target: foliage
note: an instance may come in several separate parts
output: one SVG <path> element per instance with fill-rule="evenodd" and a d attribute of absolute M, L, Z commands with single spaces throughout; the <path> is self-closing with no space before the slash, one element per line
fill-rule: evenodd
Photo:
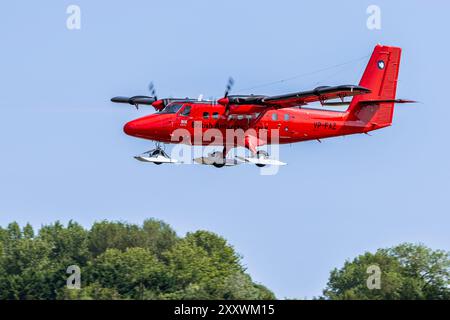
<path fill-rule="evenodd" d="M 225 239 L 211 232 L 201 231 L 189 233 L 184 237 L 178 237 L 171 227 L 162 221 L 148 219 L 140 226 L 128 223 L 103 221 L 95 223 L 89 231 L 71 220 L 66 226 L 58 222 L 43 227 L 36 233 L 29 223 L 22 228 L 14 221 L 5 228 L 0 227 L 0 299 L 188 299 L 275 299 L 274 294 L 261 284 L 254 283 L 241 263 L 241 258 Z M 449 252 L 430 249 L 423 245 L 403 244 L 391 248 L 380 249 L 373 253 L 367 252 L 351 261 L 346 261 L 342 268 L 332 270 L 321 299 L 450 299 L 450 265 Z M 71 289 L 67 288 L 67 268 L 74 265 L 81 268 L 81 289 Z M 381 272 L 379 289 L 369 289 L 367 283 L 369 266 L 378 266 Z"/>
<path fill-rule="evenodd" d="M 5 229 L 0 227 L 0 299 L 80 299 L 84 300 L 99 299 L 275 299 L 273 293 L 263 286 L 253 282 L 241 263 L 241 258 L 224 239 L 210 232 L 202 231 L 187 234 L 184 238 L 178 237 L 171 227 L 165 223 L 157 220 L 150 219 L 145 221 L 142 226 L 120 222 L 101 221 L 96 223 L 88 231 L 72 220 L 65 226 L 59 222 L 42 227 L 36 234 L 30 224 L 22 228 L 16 223 L 12 223 Z M 81 268 L 81 289 L 71 289 L 66 286 L 68 277 L 67 268 L 73 264 Z"/>
<path fill-rule="evenodd" d="M 343 267 L 332 271 L 326 288 L 324 292 L 324 298 L 335 299 L 450 299 L 450 261 L 448 252 L 438 250 L 434 251 L 423 245 L 417 245 L 405 243 L 391 248 L 377 250 L 374 254 L 368 253 L 359 256 L 352 261 L 346 261 Z M 367 273 L 368 267 L 373 265 L 379 266 L 381 272 L 379 289 L 370 289 L 367 285 L 367 278 L 371 275 Z"/>

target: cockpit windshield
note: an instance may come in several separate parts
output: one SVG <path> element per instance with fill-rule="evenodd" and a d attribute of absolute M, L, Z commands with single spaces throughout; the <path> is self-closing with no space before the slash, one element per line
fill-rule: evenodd
<path fill-rule="evenodd" d="M 182 104 L 173 103 L 166 106 L 160 113 L 161 114 L 170 114 L 177 113 L 180 109 L 182 106 Z"/>

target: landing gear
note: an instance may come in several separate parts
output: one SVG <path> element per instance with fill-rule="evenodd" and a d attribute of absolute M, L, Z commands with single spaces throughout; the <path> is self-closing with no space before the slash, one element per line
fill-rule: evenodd
<path fill-rule="evenodd" d="M 225 147 L 223 152 L 217 151 L 210 153 L 209 153 L 207 157 L 201 157 L 193 159 L 196 163 L 206 165 L 211 165 L 217 168 L 221 168 L 225 166 L 234 166 L 245 162 L 245 161 L 237 159 L 230 159 L 226 157 L 226 156 L 228 152 L 231 148 L 229 146 Z"/>
<path fill-rule="evenodd" d="M 158 148 L 154 150 L 150 153 L 151 158 L 152 157 L 158 158 L 156 157 L 160 156 L 165 156 L 165 152 L 161 149 Z M 163 163 L 161 162 L 154 161 L 153 163 L 156 165 L 160 165 Z"/>
<path fill-rule="evenodd" d="M 225 166 L 225 163 L 213 163 L 213 166 L 217 168 L 221 168 Z"/>
<path fill-rule="evenodd" d="M 161 144 L 157 143 L 155 149 L 150 150 L 141 154 L 142 155 L 136 156 L 135 155 L 135 159 L 145 162 L 151 162 L 157 165 L 160 165 L 164 163 L 175 163 L 179 161 L 170 158 L 170 157 L 164 150 L 161 146 Z"/>
<path fill-rule="evenodd" d="M 222 168 L 226 166 L 233 166 L 245 163 L 253 164 L 258 167 L 273 166 L 279 166 L 287 164 L 269 157 L 268 151 L 251 149 L 251 156 L 244 156 L 235 155 L 234 158 L 227 158 L 227 153 L 232 149 L 228 146 L 222 151 L 217 151 L 210 153 L 205 157 L 201 157 L 193 159 L 194 162 L 205 165 L 211 165 L 217 168 Z M 178 164 L 189 163 L 180 160 L 172 159 L 164 150 L 158 142 L 155 148 L 134 157 L 139 161 L 152 163 L 159 165 L 166 163 L 174 163 Z"/>
<path fill-rule="evenodd" d="M 264 167 L 268 165 L 273 166 L 273 165 L 278 166 L 286 165 L 286 163 L 279 161 L 280 160 L 270 158 L 268 153 L 263 150 L 260 150 L 252 152 L 252 156 L 248 157 L 242 157 L 238 156 L 236 157 L 242 161 L 249 163 L 254 164 L 258 167 Z"/>
<path fill-rule="evenodd" d="M 258 152 L 257 150 L 256 156 L 258 160 L 265 160 L 269 158 L 269 154 L 265 151 L 263 150 L 259 150 Z M 256 163 L 256 166 L 261 167 L 263 167 L 267 165 L 263 163 L 262 163 Z"/>
<path fill-rule="evenodd" d="M 225 166 L 226 162 L 226 159 L 223 152 L 215 151 L 217 152 L 214 152 L 210 155 L 213 159 L 212 165 L 217 168 L 221 168 Z"/>

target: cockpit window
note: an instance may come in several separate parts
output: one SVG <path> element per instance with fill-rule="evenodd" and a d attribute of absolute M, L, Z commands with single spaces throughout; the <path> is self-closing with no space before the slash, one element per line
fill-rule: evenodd
<path fill-rule="evenodd" d="M 181 116 L 189 116 L 191 110 L 191 106 L 187 105 L 186 105 L 182 111 L 180 113 Z"/>
<path fill-rule="evenodd" d="M 170 114 L 178 112 L 182 106 L 182 104 L 177 104 L 173 103 L 175 104 L 170 104 L 165 107 L 160 113 Z"/>

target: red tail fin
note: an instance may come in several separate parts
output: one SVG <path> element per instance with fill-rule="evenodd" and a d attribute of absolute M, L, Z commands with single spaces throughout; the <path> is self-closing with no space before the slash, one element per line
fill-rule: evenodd
<path fill-rule="evenodd" d="M 350 104 L 348 111 L 350 120 L 360 120 L 365 122 L 368 129 L 374 129 L 387 126 L 392 123 L 394 104 L 393 102 L 373 101 L 376 100 L 395 100 L 401 53 L 401 48 L 387 46 L 377 45 L 374 50 L 362 77 L 359 85 L 370 89 L 371 93 L 355 97 Z"/>

